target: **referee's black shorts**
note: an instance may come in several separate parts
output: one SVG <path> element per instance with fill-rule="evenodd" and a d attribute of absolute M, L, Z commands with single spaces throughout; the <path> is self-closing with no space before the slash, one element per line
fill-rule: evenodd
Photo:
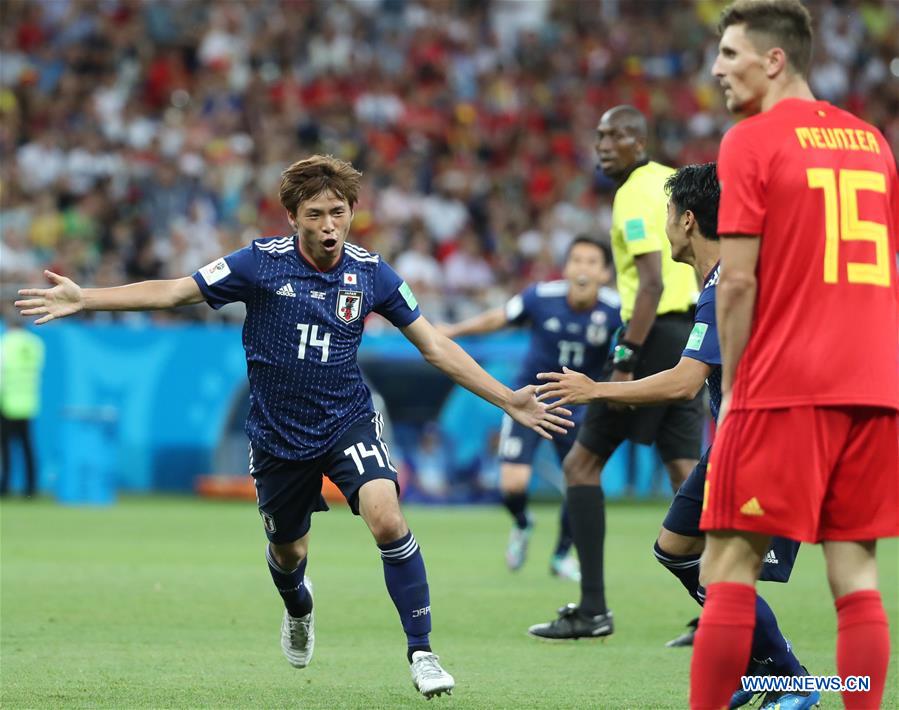
<path fill-rule="evenodd" d="M 578 442 L 597 456 L 607 459 L 624 440 L 645 444 L 655 444 L 663 461 L 679 459 L 700 459 L 704 412 L 701 391 L 693 400 L 668 405 L 630 409 L 612 409 L 604 402 L 594 402 L 589 405 L 578 435 Z M 674 367 L 680 359 L 692 328 L 692 313 L 669 313 L 658 316 L 643 346 L 635 373 L 635 378 L 642 378 Z"/>

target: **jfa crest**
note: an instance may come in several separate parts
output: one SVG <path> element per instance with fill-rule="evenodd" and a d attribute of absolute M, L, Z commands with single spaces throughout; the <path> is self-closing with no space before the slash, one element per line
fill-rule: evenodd
<path fill-rule="evenodd" d="M 348 323 L 355 321 L 360 317 L 363 293 L 360 291 L 348 291 L 340 290 L 338 294 L 336 314 L 341 321 Z"/>

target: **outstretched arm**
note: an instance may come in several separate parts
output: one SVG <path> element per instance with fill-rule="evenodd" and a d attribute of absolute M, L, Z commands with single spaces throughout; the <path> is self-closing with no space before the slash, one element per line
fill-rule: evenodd
<path fill-rule="evenodd" d="M 490 333 L 504 328 L 508 323 L 504 307 L 498 307 L 455 324 L 439 324 L 435 326 L 438 331 L 449 338 L 455 338 L 468 335 Z"/>
<path fill-rule="evenodd" d="M 534 396 L 534 387 L 530 386 L 514 391 L 499 382 L 480 367 L 461 347 L 439 332 L 424 317 L 420 317 L 402 329 L 403 335 L 414 344 L 428 362 L 438 368 L 457 383 L 508 413 L 513 419 L 535 431 L 545 438 L 552 438 L 550 432 L 563 433 L 574 424 L 560 415 L 570 416 L 570 412 L 564 409 L 547 410 L 547 405 L 538 402 Z"/>
<path fill-rule="evenodd" d="M 547 382 L 537 387 L 538 401 L 551 400 L 561 405 L 586 403 L 597 399 L 630 406 L 645 406 L 692 399 L 699 392 L 712 369 L 708 364 L 689 357 L 682 357 L 675 367 L 641 379 L 627 382 L 596 382 L 583 374 L 563 367 L 563 373 L 539 373 L 536 378 Z"/>
<path fill-rule="evenodd" d="M 146 281 L 123 286 L 107 288 L 82 288 L 70 279 L 46 270 L 45 275 L 54 286 L 44 289 L 20 289 L 18 294 L 27 298 L 14 302 L 23 316 L 41 316 L 34 323 L 38 325 L 84 311 L 149 310 L 170 308 L 203 302 L 204 298 L 198 286 L 192 277 L 167 280 Z"/>

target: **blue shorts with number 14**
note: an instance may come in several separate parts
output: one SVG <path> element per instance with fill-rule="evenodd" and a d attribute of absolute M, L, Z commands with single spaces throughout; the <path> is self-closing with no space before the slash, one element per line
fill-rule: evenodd
<path fill-rule="evenodd" d="M 346 498 L 354 514 L 358 515 L 358 491 L 366 482 L 377 479 L 387 479 L 393 481 L 399 494 L 396 469 L 391 462 L 387 445 L 382 441 L 383 421 L 380 413 L 375 412 L 373 416 L 362 419 L 352 425 L 335 443 L 328 452 L 317 458 L 304 461 L 292 461 L 276 457 L 250 446 L 250 472 L 255 482 L 258 506 L 268 540 L 277 544 L 291 542 L 304 536 L 310 530 L 312 513 L 330 509 L 321 494 L 322 477 L 325 473 L 338 487 Z"/>

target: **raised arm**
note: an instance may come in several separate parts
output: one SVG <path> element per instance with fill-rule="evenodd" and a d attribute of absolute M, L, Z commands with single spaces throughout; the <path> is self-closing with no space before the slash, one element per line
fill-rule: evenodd
<path fill-rule="evenodd" d="M 38 325 L 84 311 L 152 310 L 170 308 L 199 303 L 204 300 L 201 290 L 191 276 L 177 279 L 148 281 L 118 287 L 102 288 L 82 288 L 70 279 L 46 270 L 45 275 L 54 286 L 44 289 L 20 289 L 18 294 L 26 298 L 16 301 L 15 305 L 23 316 L 40 316 L 34 323 Z"/>
<path fill-rule="evenodd" d="M 675 367 L 641 379 L 625 382 L 596 382 L 583 374 L 564 367 L 562 373 L 539 373 L 537 378 L 546 382 L 537 388 L 538 401 L 552 401 L 562 405 L 587 403 L 596 400 L 602 400 L 614 403 L 633 406 L 645 406 L 693 399 L 699 391 L 712 370 L 708 364 L 687 356 L 681 358 Z"/>
<path fill-rule="evenodd" d="M 441 323 L 436 326 L 437 330 L 449 338 L 454 338 L 476 334 L 484 334 L 497 331 L 505 327 L 508 323 L 504 307 L 498 307 L 455 324 L 449 324 Z"/>
<path fill-rule="evenodd" d="M 551 438 L 550 432 L 563 433 L 574 424 L 560 415 L 570 416 L 570 411 L 555 408 L 550 412 L 544 404 L 537 402 L 534 396 L 534 386 L 529 386 L 514 392 L 487 373 L 459 346 L 440 332 L 423 317 L 419 317 L 401 330 L 406 338 L 413 343 L 427 361 L 442 371 L 454 381 L 482 398 L 507 412 L 513 419 L 535 431 L 545 438 Z"/>

